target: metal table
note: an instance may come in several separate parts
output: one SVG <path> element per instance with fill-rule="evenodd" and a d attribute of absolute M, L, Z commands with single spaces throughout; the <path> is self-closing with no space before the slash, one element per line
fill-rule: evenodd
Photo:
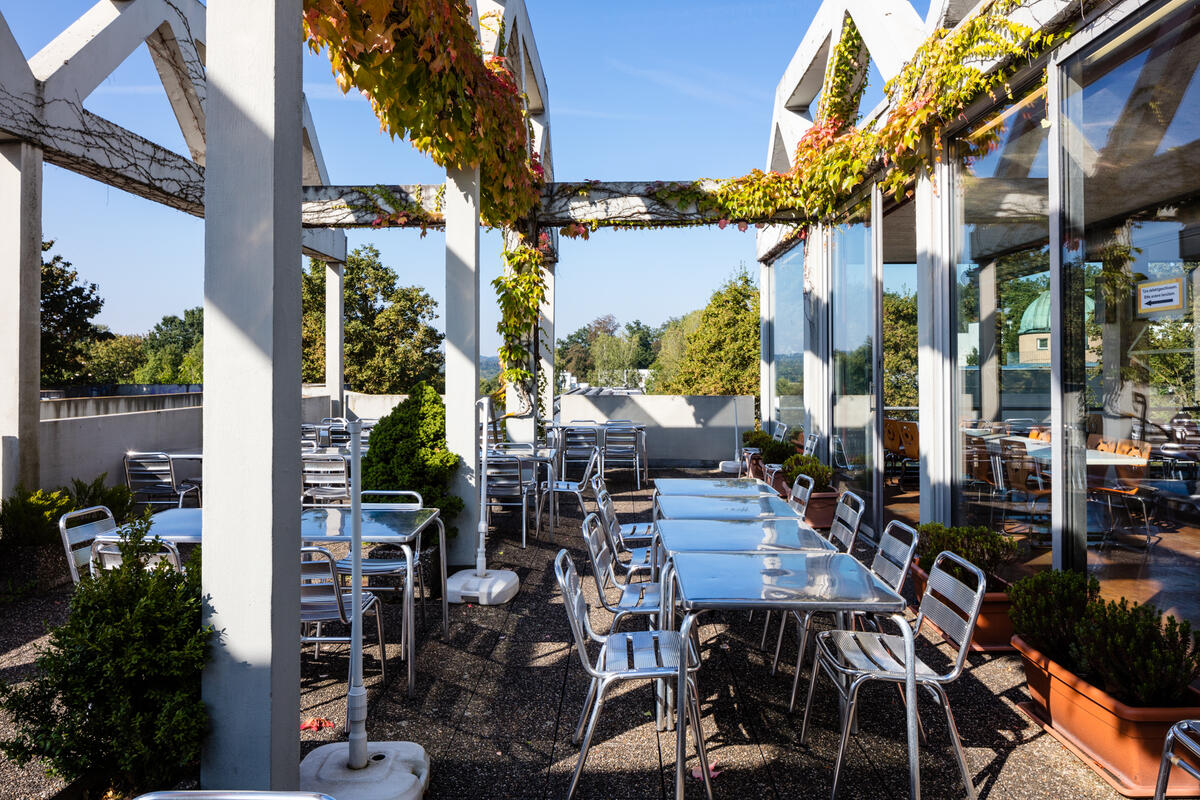
<path fill-rule="evenodd" d="M 743 553 L 679 552 L 672 557 L 664 574 L 662 604 L 664 629 L 674 629 L 674 613 L 676 606 L 685 613 L 679 630 L 685 642 L 689 639 L 700 615 L 713 610 L 773 610 L 798 612 L 817 611 L 840 613 L 860 611 L 894 616 L 904 640 L 906 714 L 911 797 L 919 799 L 919 781 L 914 641 L 912 629 L 903 616 L 906 601 L 877 578 L 850 554 L 793 551 Z M 685 647 L 680 662 L 675 696 L 676 728 L 676 800 L 684 800 L 686 753 L 686 682 L 690 648 Z"/>
<path fill-rule="evenodd" d="M 824 537 L 798 519 L 783 519 L 758 521 L 682 520 L 667 519 L 658 522 L 655 538 L 666 553 L 695 552 L 755 552 L 808 550 L 823 551 L 836 551 L 835 547 Z"/>
<path fill-rule="evenodd" d="M 679 495 L 656 496 L 656 518 L 663 519 L 720 520 L 761 520 L 775 518 L 800 519 L 801 515 L 786 501 L 776 495 L 761 495 L 753 497 L 722 497 Z"/>
<path fill-rule="evenodd" d="M 406 510 L 383 507 L 387 504 L 362 503 L 362 542 L 398 545 L 404 554 L 407 567 L 404 595 L 404 626 L 408 672 L 408 697 L 415 694 L 415 654 L 413 545 L 426 528 L 436 524 L 439 537 L 443 616 L 442 635 L 448 637 L 448 596 L 446 590 L 447 575 L 445 529 L 438 508 Z M 307 544 L 329 544 L 351 541 L 349 507 L 307 508 L 300 513 L 300 539 Z M 202 544 L 202 508 L 174 508 L 153 515 L 150 533 L 172 544 Z M 110 534 L 96 538 L 101 542 L 119 541 L 119 534 Z"/>
<path fill-rule="evenodd" d="M 657 494 L 665 496 L 676 495 L 706 496 L 713 497 L 757 497 L 763 495 L 777 495 L 776 490 L 768 483 L 752 478 L 716 478 L 712 479 L 702 478 L 693 479 L 681 478 L 659 478 L 654 481 Z"/>

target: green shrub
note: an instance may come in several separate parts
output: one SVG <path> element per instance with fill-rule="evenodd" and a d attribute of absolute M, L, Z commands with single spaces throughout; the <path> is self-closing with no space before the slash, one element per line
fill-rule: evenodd
<path fill-rule="evenodd" d="M 376 424 L 371 433 L 369 449 L 362 462 L 363 489 L 409 490 L 419 492 L 426 506 L 440 509 L 448 538 L 453 537 L 458 530 L 449 523 L 464 507 L 462 499 L 450 493 L 451 483 L 463 459 L 448 450 L 445 435 L 445 407 L 442 399 L 433 388 L 419 382 L 411 391 L 410 396 Z"/>
<path fill-rule="evenodd" d="M 768 440 L 760 449 L 760 456 L 764 464 L 781 464 L 796 453 L 795 446 L 791 443 L 786 441 L 782 442 L 777 442 L 773 440 Z"/>
<path fill-rule="evenodd" d="M 1179 622 L 1171 615 L 1164 620 L 1159 609 L 1151 605 L 1128 604 L 1124 597 L 1118 602 L 1090 602 L 1076 628 L 1076 639 L 1073 650 L 1074 660 L 1088 680 L 1123 702 L 1136 706 L 1165 706 L 1192 705 L 1188 686 L 1200 677 L 1200 634 L 1193 633 L 1188 622 Z"/>
<path fill-rule="evenodd" d="M 38 654 L 36 676 L 25 685 L 0 687 L 0 706 L 10 715 L 12 737 L 0 742 L 0 751 L 19 764 L 43 758 L 52 773 L 70 781 L 83 775 L 100 773 L 116 791 L 134 793 L 171 788 L 197 764 L 208 722 L 200 694 L 202 668 L 206 660 L 211 629 L 201 625 L 201 594 L 198 549 L 183 575 L 162 564 L 147 570 L 147 556 L 159 547 L 141 538 L 150 525 L 148 516 L 131 524 L 133 530 L 120 545 L 124 563 L 95 577 L 85 577 L 72 596 L 66 624 L 51 631 L 48 646 Z"/>
<path fill-rule="evenodd" d="M 793 484 L 797 476 L 801 474 L 807 475 L 813 479 L 814 483 L 813 492 L 830 491 L 833 475 L 832 468 L 822 463 L 815 456 L 794 453 L 782 463 L 782 476 L 789 487 Z"/>
<path fill-rule="evenodd" d="M 1008 592 L 1011 601 L 1010 614 L 1015 632 L 1034 647 L 1069 670 L 1082 673 L 1073 653 L 1077 630 L 1089 607 L 1099 601 L 1099 583 L 1079 572 L 1052 570 L 1036 573 L 1012 584 Z"/>
<path fill-rule="evenodd" d="M 72 479 L 72 487 L 68 490 L 75 510 L 97 506 L 105 506 L 111 511 L 117 523 L 123 523 L 132 511 L 135 504 L 132 491 L 125 485 L 106 486 L 107 473 L 103 473 L 90 483 L 85 482 L 77 478 Z"/>
<path fill-rule="evenodd" d="M 987 578 L 989 591 L 1002 591 L 1004 584 L 998 573 L 1005 567 L 1015 561 L 1018 555 L 1018 545 L 1015 540 L 985 526 L 966 526 L 948 527 L 938 523 L 926 523 L 918 527 L 919 536 L 917 554 L 924 569 L 930 569 L 936 556 L 943 551 L 950 551 L 962 557 L 982 570 Z"/>
<path fill-rule="evenodd" d="M 61 539 L 58 527 L 58 518 L 75 507 L 66 489 L 31 492 L 23 487 L 17 487 L 13 495 L 0 502 L 0 544 L 4 547 L 34 546 L 60 543 Z"/>
<path fill-rule="evenodd" d="M 742 432 L 742 441 L 744 447 L 761 449 L 773 441 L 770 435 L 758 428 Z"/>

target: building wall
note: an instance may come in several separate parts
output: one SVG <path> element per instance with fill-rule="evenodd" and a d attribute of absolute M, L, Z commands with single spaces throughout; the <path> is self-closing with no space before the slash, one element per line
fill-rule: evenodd
<path fill-rule="evenodd" d="M 753 427 L 755 419 L 755 398 L 750 396 L 604 395 L 596 396 L 566 395 L 561 398 L 559 419 L 565 423 L 575 419 L 588 419 L 602 422 L 612 419 L 626 419 L 646 424 L 647 453 L 652 466 L 711 466 L 735 456 L 735 447 L 740 447 L 740 432 Z"/>
<path fill-rule="evenodd" d="M 95 416 L 156 410 L 201 407 L 204 396 L 200 393 L 189 393 L 137 395 L 52 399 L 42 399 L 40 406 L 42 420 Z"/>

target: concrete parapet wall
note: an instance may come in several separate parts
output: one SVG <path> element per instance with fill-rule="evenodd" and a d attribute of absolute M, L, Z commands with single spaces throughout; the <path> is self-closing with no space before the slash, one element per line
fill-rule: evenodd
<path fill-rule="evenodd" d="M 390 395 L 372 395 L 348 391 L 345 396 L 347 405 L 358 417 L 369 419 L 378 419 L 388 414 L 409 396 L 404 394 Z"/>
<path fill-rule="evenodd" d="M 561 397 L 560 420 L 565 423 L 575 419 L 590 419 L 602 422 L 612 419 L 629 419 L 646 425 L 647 453 L 652 466 L 711 466 L 735 456 L 735 405 L 737 427 L 741 432 L 753 427 L 755 400 L 754 396 L 603 395 L 599 396 L 565 395 Z"/>
<path fill-rule="evenodd" d="M 198 451 L 202 442 L 202 408 L 193 407 L 44 420 L 40 424 L 40 487 L 51 488 L 69 484 L 72 478 L 90 480 L 103 472 L 108 472 L 108 484 L 124 483 L 123 456 L 127 450 L 182 451 Z"/>
<path fill-rule="evenodd" d="M 40 404 L 40 420 L 85 417 L 149 411 L 164 409 L 197 408 L 202 405 L 203 397 L 202 393 L 177 393 L 173 394 L 128 395 L 118 396 L 48 399 L 42 400 Z"/>

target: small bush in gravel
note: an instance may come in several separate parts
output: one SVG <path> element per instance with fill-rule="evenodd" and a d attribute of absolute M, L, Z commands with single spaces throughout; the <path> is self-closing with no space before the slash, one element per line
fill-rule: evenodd
<path fill-rule="evenodd" d="M 147 568 L 149 555 L 160 549 L 154 541 L 142 539 L 150 524 L 148 516 L 134 522 L 121 544 L 122 565 L 82 580 L 71 598 L 67 623 L 51 631 L 48 646 L 38 654 L 36 675 L 27 684 L 0 686 L 0 705 L 12 719 L 11 737 L 0 741 L 0 751 L 20 765 L 39 758 L 51 773 L 69 781 L 85 775 L 100 778 L 119 794 L 168 789 L 196 768 L 208 722 L 201 696 L 201 671 L 207 657 L 211 628 L 202 627 L 199 549 L 194 552 L 183 575 L 163 563 Z"/>
<path fill-rule="evenodd" d="M 55 544 L 61 540 L 57 525 L 60 516 L 72 510 L 75 506 L 68 492 L 64 489 L 49 491 L 40 489 L 33 492 L 18 486 L 13 495 L 0 502 L 0 544 L 3 548 Z"/>
<path fill-rule="evenodd" d="M 135 504 L 132 491 L 125 485 L 106 486 L 107 473 L 103 473 L 89 483 L 77 478 L 72 480 L 72 486 L 68 490 L 75 509 L 81 509 L 96 506 L 104 506 L 108 508 L 118 523 L 123 523 L 132 511 Z"/>

